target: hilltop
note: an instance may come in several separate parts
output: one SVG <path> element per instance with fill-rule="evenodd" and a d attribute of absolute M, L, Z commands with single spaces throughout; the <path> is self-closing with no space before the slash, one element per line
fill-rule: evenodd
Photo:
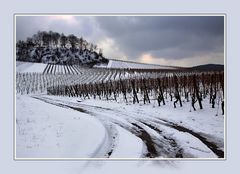
<path fill-rule="evenodd" d="M 191 69 L 195 70 L 206 71 L 223 71 L 224 69 L 224 65 L 216 64 L 203 64 L 205 65 L 200 65 L 191 67 Z"/>
<path fill-rule="evenodd" d="M 47 64 L 47 63 L 67 65 L 71 65 L 75 64 L 82 65 L 88 65 L 92 66 L 98 63 L 108 63 L 108 60 L 104 57 L 102 53 L 102 49 L 97 47 L 98 46 L 85 40 L 81 37 L 79 38 L 73 34 L 66 36 L 63 33 L 61 34 L 51 31 L 48 32 L 44 31 L 40 31 L 31 37 L 27 38 L 26 41 L 19 40 L 16 45 L 16 57 L 17 61 L 32 62 L 39 63 L 43 63 Z"/>

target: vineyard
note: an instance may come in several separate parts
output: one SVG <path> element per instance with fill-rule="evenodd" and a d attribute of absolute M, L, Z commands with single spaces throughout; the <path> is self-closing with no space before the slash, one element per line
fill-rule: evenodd
<path fill-rule="evenodd" d="M 224 72 L 203 72 L 181 71 L 164 70 L 122 69 L 87 68 L 76 65 L 60 65 L 48 64 L 43 71 L 43 73 L 16 73 L 16 92 L 22 94 L 27 94 L 46 93 L 49 95 L 56 95 L 72 97 L 79 97 L 84 99 L 95 98 L 118 101 L 118 100 L 123 99 L 126 103 L 130 102 L 135 103 L 151 103 L 151 100 L 157 100 L 159 107 L 161 104 L 165 106 L 165 100 L 169 99 L 175 108 L 178 103 L 181 108 L 183 101 L 190 102 L 194 110 L 196 110 L 195 106 L 198 102 L 199 109 L 203 108 L 201 101 L 208 96 L 210 103 L 213 109 L 217 103 L 218 107 L 221 103 L 223 113 L 224 101 Z"/>
<path fill-rule="evenodd" d="M 128 77 L 128 73 L 126 71 L 122 70 L 114 70 L 94 69 L 86 68 L 82 67 L 82 68 L 72 66 L 54 65 L 47 65 L 43 72 L 44 73 L 21 73 L 17 72 L 16 75 L 16 89 L 17 93 L 24 94 L 33 94 L 42 93 L 46 92 L 48 87 L 59 86 L 65 86 L 79 84 L 86 84 L 91 83 L 104 82 L 110 80 L 124 79 Z M 52 71 L 53 69 L 58 71 Z"/>
<path fill-rule="evenodd" d="M 73 133 L 91 128 L 87 133 L 93 138 L 88 139 L 81 137 L 81 145 L 87 143 L 86 147 L 78 152 L 80 157 L 90 157 L 83 152 L 94 151 L 91 149 L 98 148 L 93 156 L 102 158 L 127 157 L 137 156 L 143 158 L 153 158 L 157 157 L 176 158 L 203 157 L 224 158 L 223 126 L 224 106 L 224 71 L 203 71 L 188 69 L 175 69 L 113 68 L 90 68 L 85 66 L 71 65 L 18 63 L 16 78 L 17 108 L 17 134 L 19 145 L 23 150 L 19 151 L 20 156 L 31 153 L 27 147 L 35 149 L 37 155 L 42 155 L 38 150 L 39 146 L 44 149 L 45 156 L 62 157 L 60 152 L 50 151 L 44 148 L 48 143 L 39 137 L 48 137 L 51 132 L 57 132 L 50 137 L 57 143 L 51 145 L 54 149 L 63 150 L 69 149 L 67 145 L 59 146 L 67 142 L 79 144 L 78 137 L 80 133 L 64 134 L 63 129 Z M 69 141 L 64 141 L 73 136 L 77 137 Z M 91 143 L 92 139 L 99 142 L 99 144 Z M 41 131 L 34 127 L 40 125 Z M 133 141 L 136 148 L 131 148 Z M 76 152 L 69 154 L 75 157 Z M 32 134 L 24 132 L 28 129 Z M 61 141 L 58 137 L 64 137 Z M 31 139 L 36 136 L 40 138 Z"/>
<path fill-rule="evenodd" d="M 197 16 L 125 15 L 121 16 L 113 15 L 56 15 L 52 15 L 36 15 L 28 19 L 27 15 L 21 15 L 14 17 L 15 24 L 14 69 L 14 86 L 15 90 L 14 99 L 14 159 L 27 160 L 31 159 L 42 160 L 48 159 L 52 160 L 125 159 L 145 159 L 154 158 L 175 167 L 174 161 L 167 161 L 182 158 L 186 160 L 225 159 L 226 155 L 226 96 L 224 64 L 226 57 L 225 50 L 225 15 Z M 38 31 L 33 34 L 33 29 Z"/>

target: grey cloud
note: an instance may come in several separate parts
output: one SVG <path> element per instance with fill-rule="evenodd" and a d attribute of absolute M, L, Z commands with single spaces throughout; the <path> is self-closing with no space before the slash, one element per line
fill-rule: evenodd
<path fill-rule="evenodd" d="M 163 58 L 171 60 L 179 60 L 198 56 L 207 57 L 207 55 L 218 55 L 223 55 L 224 46 L 224 16 L 99 16 L 95 17 L 87 16 L 82 16 L 74 17 L 77 23 L 73 26 L 64 20 L 55 20 L 49 21 L 49 16 L 28 16 L 22 17 L 18 16 L 16 23 L 17 30 L 16 35 L 17 39 L 25 39 L 40 30 L 51 30 L 66 34 L 74 34 L 78 36 L 82 36 L 90 42 L 98 43 L 107 38 L 114 40 L 115 47 L 120 51 L 119 56 L 124 55 L 130 60 L 138 60 L 144 54 L 150 54 L 156 58 Z M 223 59 L 223 56 L 220 56 L 219 59 Z"/>
<path fill-rule="evenodd" d="M 66 20 L 52 20 L 47 16 L 17 16 L 16 25 L 17 30 L 16 31 L 16 39 L 19 40 L 24 40 L 28 37 L 30 37 L 38 31 L 46 30 L 47 31 L 52 30 L 60 33 L 64 33 L 65 35 L 74 34 L 79 37 L 82 36 L 85 38 L 91 37 L 92 34 L 94 29 L 91 24 L 89 18 L 90 17 L 84 17 L 76 18 L 76 24 L 74 25 L 69 24 Z"/>
<path fill-rule="evenodd" d="M 40 17 L 38 21 L 35 20 L 35 17 L 27 17 L 17 16 L 16 19 L 16 39 L 19 40 L 24 40 L 28 37 L 30 37 L 34 34 L 39 30 L 41 30 L 42 27 L 41 28 L 38 26 L 42 26 L 44 25 L 39 25 L 42 23 L 44 23 L 44 19 Z M 40 23 L 38 24 L 36 23 Z M 46 29 L 45 27 L 44 29 Z"/>
<path fill-rule="evenodd" d="M 218 48 L 223 48 L 224 18 L 221 16 L 173 16 L 168 17 L 164 16 L 150 17 L 146 16 L 144 17 L 98 17 L 99 24 L 106 32 L 110 37 L 114 38 L 119 45 L 120 48 L 133 58 L 137 58 L 144 53 L 154 53 L 154 56 L 160 57 L 164 57 L 172 59 L 176 59 L 190 57 L 196 54 L 206 53 L 218 50 Z"/>

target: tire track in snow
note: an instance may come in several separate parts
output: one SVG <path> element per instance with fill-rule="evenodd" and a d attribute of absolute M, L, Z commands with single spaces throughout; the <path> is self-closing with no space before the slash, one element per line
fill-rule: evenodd
<path fill-rule="evenodd" d="M 113 110 L 109 108 L 105 108 L 97 106 L 93 106 L 84 104 L 80 104 L 61 100 L 57 100 L 46 97 L 40 97 L 40 99 L 42 99 L 49 102 L 49 103 L 57 105 L 62 107 L 69 108 L 82 112 L 86 113 L 92 116 L 96 116 L 103 123 L 107 116 L 102 116 L 98 113 L 109 112 L 111 112 L 111 114 L 125 119 L 131 126 L 128 126 L 118 120 L 112 118 L 112 117 L 108 118 L 111 122 L 125 129 L 137 137 L 141 139 L 144 144 L 146 148 L 146 152 L 143 152 L 142 157 L 145 158 L 153 158 L 162 156 L 169 157 L 182 157 L 181 154 L 179 156 L 179 150 L 175 152 L 174 151 L 177 147 L 173 147 L 171 143 L 168 142 L 166 136 L 164 137 L 166 138 L 158 139 L 159 138 L 153 136 L 146 128 L 147 127 L 149 128 L 147 129 L 152 129 L 152 128 L 145 124 L 145 125 L 134 117 L 131 117 L 127 114 Z M 109 152 L 104 155 L 109 157 L 112 153 L 112 149 L 110 148 Z M 84 109 L 79 106 L 83 105 Z M 157 146 L 158 150 L 156 148 Z M 161 150 L 158 149 L 160 148 Z"/>
<path fill-rule="evenodd" d="M 137 137 L 141 139 L 144 144 L 146 148 L 146 152 L 143 152 L 141 156 L 143 158 L 153 158 L 159 156 L 154 145 L 152 138 L 148 132 L 137 124 L 135 123 L 129 123 L 133 126 L 128 126 L 123 123 L 119 122 L 120 121 L 115 122 L 113 121 L 115 124 L 119 126 L 128 131 Z"/>
<path fill-rule="evenodd" d="M 118 132 L 115 125 L 111 124 L 107 124 L 100 121 L 103 125 L 106 131 L 105 132 L 105 136 L 101 143 L 99 145 L 97 149 L 92 153 L 91 157 L 94 158 L 110 158 L 110 157 L 114 150 L 117 144 L 118 136 Z"/>
<path fill-rule="evenodd" d="M 133 123 L 131 124 L 138 128 L 139 133 L 138 137 L 141 138 L 146 145 L 147 149 L 147 154 L 146 152 L 145 157 L 152 158 L 158 157 L 159 156 L 156 149 L 154 145 L 155 144 L 152 139 L 150 135 L 147 131 L 137 124 L 135 123 Z"/>
<path fill-rule="evenodd" d="M 162 132 L 155 127 L 147 123 L 150 119 L 154 124 L 157 123 L 161 125 L 163 125 L 176 130 L 180 132 L 184 132 L 189 134 L 195 138 L 196 138 L 202 142 L 204 144 L 216 155 L 220 158 L 224 158 L 224 151 L 221 150 L 220 147 L 218 147 L 216 143 L 209 141 L 207 137 L 208 134 L 204 135 L 200 133 L 195 132 L 192 130 L 177 124 L 169 121 L 165 119 L 163 119 L 156 117 L 152 117 L 148 116 L 148 118 L 149 120 L 143 120 L 140 118 L 133 117 L 135 118 L 139 121 L 151 128 L 159 133 L 161 133 Z M 178 153 L 176 153 L 176 158 L 182 158 L 182 149 L 178 149 Z M 174 139 L 170 138 L 168 138 L 165 136 L 163 136 L 164 138 L 172 141 L 174 140 L 174 143 L 176 143 L 176 141 Z"/>
<path fill-rule="evenodd" d="M 125 119 L 128 123 L 132 125 L 131 129 L 125 125 L 125 127 L 121 122 L 121 125 L 119 121 L 112 121 L 130 132 L 141 139 L 145 145 L 148 150 L 148 152 L 144 154 L 143 153 L 143 157 L 152 157 L 150 158 L 157 157 L 178 158 L 183 158 L 182 151 L 183 149 L 178 145 L 174 139 L 167 136 L 163 134 L 161 130 L 150 124 L 156 124 L 153 122 L 149 122 L 149 120 L 145 120 L 140 118 L 134 117 L 128 114 L 107 108 L 97 107 L 97 109 L 100 109 L 99 112 L 102 112 L 103 108 L 106 112 L 112 111 L 112 115 L 113 113 L 114 115 Z M 152 130 L 159 134 L 156 136 L 152 134 Z M 158 150 L 157 151 L 156 153 L 154 149 Z"/>
<path fill-rule="evenodd" d="M 135 116 L 130 116 L 129 113 L 125 113 L 122 111 L 97 106 L 93 106 L 85 104 L 82 104 L 71 102 L 60 100 L 51 99 L 46 97 L 48 100 L 52 100 L 55 104 L 57 101 L 61 103 L 66 103 L 61 106 L 70 108 L 93 115 L 104 120 L 103 116 L 99 116 L 99 113 L 110 112 L 116 116 L 126 120 L 131 126 L 127 125 L 120 121 L 112 118 L 108 118 L 111 122 L 120 126 L 133 134 L 141 139 L 145 145 L 147 149 L 147 153 L 142 156 L 145 157 L 155 157 L 163 155 L 170 155 L 166 157 L 180 158 L 183 157 L 182 153 L 182 149 L 179 147 L 174 139 L 162 134 L 162 131 L 155 125 L 163 125 L 178 131 L 187 133 L 198 139 L 220 158 L 224 158 L 224 152 L 214 143 L 209 141 L 203 136 L 185 127 L 178 125 L 174 123 L 160 118 L 148 116 L 148 120 L 139 118 Z M 159 134 L 162 138 L 158 137 L 158 139 L 149 133 L 148 129 L 153 130 Z M 156 147 L 161 148 L 160 153 Z"/>
<path fill-rule="evenodd" d="M 98 120 L 101 122 L 105 129 L 107 133 L 107 136 L 105 136 L 105 140 L 101 143 L 100 144 L 101 147 L 97 148 L 95 152 L 93 152 L 94 158 L 95 156 L 109 158 L 113 152 L 116 145 L 116 140 L 118 137 L 117 129 L 116 129 L 115 125 L 111 124 L 107 124 L 105 121 L 101 120 Z M 85 113 L 91 116 L 94 116 L 94 114 L 86 110 L 79 107 L 75 107 L 71 106 L 61 103 L 55 102 L 54 100 L 44 97 L 34 96 L 31 98 L 34 98 L 42 101 L 59 107 L 68 108 L 75 110 L 79 112 Z M 102 154 L 101 152 L 105 149 L 108 149 Z M 99 119 L 98 117 L 97 119 Z M 108 147 L 105 147 L 106 146 Z"/>
<path fill-rule="evenodd" d="M 165 150 L 167 151 L 169 155 L 172 154 L 174 154 L 170 156 L 172 157 L 181 158 L 183 158 L 182 152 L 182 148 L 179 147 L 175 140 L 175 139 L 168 137 L 165 135 L 163 135 L 162 130 L 161 130 L 155 126 L 153 126 L 151 122 L 148 123 L 140 121 L 144 124 L 154 130 L 160 134 L 158 135 L 161 135 L 164 139 L 171 147 L 171 148 L 170 150 L 169 148 Z"/>
<path fill-rule="evenodd" d="M 112 118 L 108 118 L 110 121 L 111 119 L 113 124 L 114 123 L 125 129 L 137 137 L 140 138 L 145 145 L 147 150 L 147 152 L 144 152 L 142 155 L 143 158 L 152 158 L 159 157 L 161 154 L 158 153 L 155 146 L 159 146 L 159 144 L 156 144 L 152 137 L 148 132 L 147 130 L 143 128 L 140 122 L 134 119 L 135 120 L 128 120 L 131 118 L 128 118 L 127 122 L 131 124 L 133 126 L 127 126 L 122 123 L 119 122 L 119 120 L 116 120 Z M 102 111 L 112 112 L 112 114 L 115 114 L 116 111 L 109 108 L 105 108 L 97 106 L 93 106 L 85 105 L 86 106 L 95 109 L 95 111 L 98 110 L 98 112 L 94 114 L 95 113 L 91 113 L 91 115 L 96 115 L 94 116 L 103 118 L 100 120 L 102 120 L 106 119 L 106 115 L 104 119 L 99 113 L 102 113 Z M 83 109 L 81 108 L 78 106 L 79 107 L 74 107 L 75 109 L 78 108 L 81 110 Z M 68 102 L 70 105 L 75 103 Z M 120 116 L 120 117 L 124 115 L 122 112 Z M 125 116 L 129 117 L 130 116 L 126 115 Z M 82 105 L 81 103 L 80 105 Z M 73 108 L 72 106 L 71 108 Z M 91 110 L 90 112 L 92 112 Z M 131 119 L 133 119 L 132 117 Z"/>
<path fill-rule="evenodd" d="M 224 151 L 223 151 L 218 147 L 216 143 L 209 141 L 207 137 L 206 139 L 206 136 L 202 135 L 199 133 L 195 132 L 192 130 L 185 127 L 179 125 L 175 123 L 156 117 L 154 117 L 154 120 L 152 117 L 148 117 L 153 123 L 157 123 L 161 125 L 163 125 L 181 132 L 184 132 L 189 134 L 195 138 L 196 138 L 202 142 L 204 144 L 215 154 L 220 158 L 224 158 Z M 133 117 L 133 118 L 149 127 L 159 133 L 161 133 L 162 132 L 155 127 L 150 124 L 146 123 L 150 121 L 142 120 L 139 118 Z M 172 141 L 169 143 L 173 145 L 171 146 L 175 148 L 177 147 L 174 147 L 176 142 L 173 138 L 168 138 L 170 137 L 163 136 L 164 139 Z M 177 158 L 181 158 L 183 157 L 181 148 L 178 148 L 177 152 L 175 156 Z M 98 109 L 103 109 L 110 110 L 112 109 L 108 108 L 104 108 L 100 107 L 97 106 Z M 124 115 L 122 111 L 120 111 L 118 112 L 122 115 Z M 117 110 L 112 110 L 116 113 L 117 113 Z M 127 115 L 128 117 L 130 116 L 128 115 Z"/>
<path fill-rule="evenodd" d="M 198 139 L 210 149 L 220 158 L 224 158 L 224 151 L 221 150 L 215 143 L 211 142 L 204 137 L 199 133 L 195 132 L 194 131 L 182 126 L 177 124 L 164 119 L 156 118 L 157 119 L 161 121 L 162 121 L 162 123 L 160 122 L 157 123 L 167 126 L 171 128 L 173 128 L 181 132 L 185 132 L 190 134 Z"/>
<path fill-rule="evenodd" d="M 153 158 L 161 156 L 169 157 L 173 157 L 173 158 L 177 157 L 181 157 L 183 156 L 179 153 L 179 149 L 176 148 L 176 144 L 173 145 L 166 136 L 163 136 L 163 138 L 159 139 L 161 137 L 156 137 L 152 135 L 151 134 L 147 129 L 152 129 L 157 132 L 155 128 L 155 130 L 151 127 L 138 120 L 134 117 L 130 117 L 128 114 L 121 112 L 116 111 L 118 110 L 113 110 L 109 108 L 105 108 L 97 106 L 93 106 L 89 105 L 76 103 L 60 100 L 54 100 L 46 97 L 42 97 L 40 98 L 45 98 L 47 100 L 51 100 L 51 102 L 56 103 L 61 105 L 59 106 L 66 107 L 95 116 L 99 118 L 100 120 L 104 121 L 109 116 L 102 116 L 101 113 L 106 112 L 111 112 L 111 115 L 115 115 L 121 118 L 123 118 L 132 126 L 128 126 L 122 122 L 118 120 L 112 118 L 112 117 L 108 118 L 111 122 L 125 129 L 137 137 L 141 139 L 145 146 L 146 152 L 143 152 L 142 157 L 145 158 Z M 84 107 L 84 109 L 80 107 L 80 106 Z"/>
<path fill-rule="evenodd" d="M 133 126 L 130 127 L 125 125 L 117 120 L 111 119 L 113 124 L 116 124 L 130 132 L 134 135 L 140 138 L 146 146 L 147 150 L 146 154 L 142 154 L 143 157 L 153 158 L 159 156 L 156 151 L 153 141 L 151 137 L 147 132 L 146 130 L 142 128 L 139 124 L 135 123 L 129 123 Z M 34 96 L 33 98 L 35 98 L 54 105 L 66 108 L 70 108 L 80 112 L 86 113 L 92 116 L 94 116 L 98 118 L 102 123 L 106 129 L 107 130 L 108 129 L 104 123 L 104 118 L 98 114 L 92 112 L 92 110 L 87 110 L 85 106 L 85 109 L 76 106 L 75 103 L 67 102 L 60 100 L 55 100 L 45 97 Z M 113 145 L 107 149 L 109 149 L 107 153 L 103 156 L 109 158 L 111 155 L 116 145 L 115 143 L 110 143 Z M 108 109 L 105 109 L 101 107 L 87 106 L 89 107 L 101 110 L 100 112 L 101 114 L 102 110 L 112 111 L 115 112 L 113 110 L 106 108 Z"/>
<path fill-rule="evenodd" d="M 119 122 L 115 122 L 115 124 L 117 124 L 130 132 L 141 139 L 145 145 L 147 150 L 146 153 L 143 153 L 142 157 L 145 158 L 166 157 L 169 158 L 182 158 L 182 150 L 177 144 L 175 140 L 162 134 L 160 130 L 155 128 L 148 123 L 132 119 L 129 120 L 129 122 L 132 126 L 125 126 L 121 123 Z M 156 131 L 157 136 L 152 133 L 152 131 Z"/>

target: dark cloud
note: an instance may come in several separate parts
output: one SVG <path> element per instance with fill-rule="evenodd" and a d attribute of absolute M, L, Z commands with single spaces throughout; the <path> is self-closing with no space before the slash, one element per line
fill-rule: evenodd
<path fill-rule="evenodd" d="M 44 30 L 47 28 L 45 27 L 40 27 L 45 25 L 40 25 L 41 23 L 44 24 L 44 18 L 39 18 L 38 20 L 34 20 L 37 18 L 29 16 L 28 17 L 18 16 L 16 18 L 16 39 L 19 40 L 24 40 L 28 37 L 30 37 L 34 34 L 39 30 Z"/>
<path fill-rule="evenodd" d="M 28 37 L 30 37 L 38 31 L 43 31 L 43 30 L 47 31 L 51 30 L 56 32 L 63 33 L 66 35 L 73 34 L 77 35 L 79 37 L 83 36 L 86 38 L 91 37 L 93 32 L 94 32 L 94 28 L 91 22 L 92 18 L 85 16 L 87 17 L 74 18 L 76 17 L 62 18 L 60 17 L 62 16 L 17 16 L 16 21 L 16 39 L 19 40 L 19 39 L 24 40 Z"/>
<path fill-rule="evenodd" d="M 224 36 L 224 18 L 221 16 L 167 16 L 158 16 L 156 17 L 148 16 L 142 17 L 97 17 L 99 24 L 106 32 L 111 37 L 115 39 L 121 49 L 126 51 L 126 53 L 134 58 L 138 57 L 145 52 L 154 54 L 155 57 L 163 57 L 173 59 L 190 57 L 199 54 L 219 50 L 220 47 L 223 52 Z"/>
<path fill-rule="evenodd" d="M 74 34 L 78 36 L 82 36 L 91 42 L 101 44 L 106 57 L 112 57 L 121 59 L 123 56 L 130 60 L 138 60 L 144 55 L 148 54 L 155 58 L 164 59 L 167 63 L 167 60 L 180 60 L 178 61 L 199 57 L 208 57 L 208 60 L 201 62 L 208 62 L 210 56 L 214 55 L 214 61 L 218 60 L 218 62 L 223 63 L 224 39 L 224 16 L 99 16 L 95 17 L 87 16 L 72 16 L 68 17 L 60 16 L 18 16 L 16 23 L 16 34 L 17 40 L 31 36 L 40 30 L 49 30 L 56 31 L 60 33 L 70 34 Z"/>

